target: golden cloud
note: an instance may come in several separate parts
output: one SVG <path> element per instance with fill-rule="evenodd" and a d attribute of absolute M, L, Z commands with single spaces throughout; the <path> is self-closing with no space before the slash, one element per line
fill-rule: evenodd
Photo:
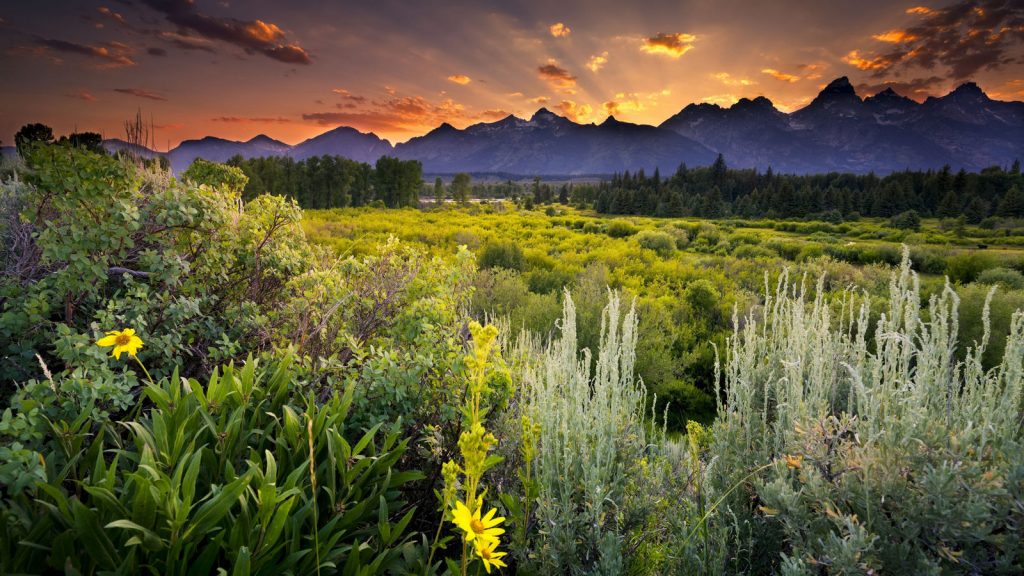
<path fill-rule="evenodd" d="M 719 105 L 720 106 L 730 106 L 738 102 L 739 98 L 733 94 L 721 94 L 719 95 L 714 95 L 702 98 L 701 101 L 706 103 Z"/>
<path fill-rule="evenodd" d="M 761 70 L 761 73 L 768 75 L 778 80 L 787 82 L 792 83 L 799 81 L 801 77 L 783 72 L 772 68 L 765 68 Z"/>
<path fill-rule="evenodd" d="M 596 74 L 608 61 L 608 51 L 604 51 L 600 54 L 591 56 L 586 64 L 586 67 Z"/>
<path fill-rule="evenodd" d="M 549 27 L 550 34 L 554 37 L 559 38 L 563 37 L 567 37 L 571 32 L 571 28 L 561 22 L 557 22 Z"/>
<path fill-rule="evenodd" d="M 917 40 L 918 37 L 904 30 L 893 30 L 880 34 L 874 35 L 873 38 L 880 41 L 888 43 L 902 43 Z"/>
<path fill-rule="evenodd" d="M 545 96 L 537 96 L 539 97 L 532 98 L 528 100 L 530 102 L 536 104 L 544 104 L 548 102 L 549 98 Z"/>
<path fill-rule="evenodd" d="M 246 25 L 245 29 L 249 37 L 257 42 L 270 43 L 283 39 L 285 35 L 282 29 L 275 24 L 265 22 L 258 19 Z"/>
<path fill-rule="evenodd" d="M 739 78 L 731 76 L 728 72 L 720 72 L 712 75 L 712 77 L 722 83 L 729 86 L 748 86 L 757 85 L 756 81 L 746 78 Z"/>
<path fill-rule="evenodd" d="M 588 104 L 582 104 L 569 100 L 562 100 L 555 108 L 562 113 L 562 115 L 571 120 L 578 123 L 586 122 L 590 117 L 593 111 L 592 107 Z"/>
<path fill-rule="evenodd" d="M 887 69 L 892 65 L 892 61 L 882 56 L 878 56 L 871 58 L 862 57 L 857 50 L 853 50 L 843 57 L 843 61 L 861 70 L 874 70 Z"/>
<path fill-rule="evenodd" d="M 464 85 L 468 84 L 472 81 L 470 77 L 466 75 L 462 74 L 455 74 L 447 77 L 447 80 L 457 84 Z"/>
<path fill-rule="evenodd" d="M 645 38 L 640 47 L 643 52 L 651 54 L 663 55 L 675 59 L 680 57 L 693 48 L 692 42 L 696 41 L 696 36 L 690 34 L 680 33 L 669 34 L 659 33 L 656 36 Z"/>
<path fill-rule="evenodd" d="M 905 13 L 908 14 L 926 15 L 930 14 L 934 11 L 928 7 L 920 6 L 917 6 L 906 9 Z"/>

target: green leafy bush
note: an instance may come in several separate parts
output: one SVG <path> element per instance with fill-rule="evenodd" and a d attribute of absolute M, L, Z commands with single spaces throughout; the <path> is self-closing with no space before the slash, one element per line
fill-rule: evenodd
<path fill-rule="evenodd" d="M 650 230 L 642 230 L 636 236 L 637 241 L 641 247 L 652 250 L 664 257 L 670 256 L 676 249 L 676 241 L 669 233 Z"/>
<path fill-rule="evenodd" d="M 994 266 L 992 258 L 984 254 L 970 253 L 963 253 L 951 257 L 947 259 L 947 267 L 945 273 L 952 281 L 965 284 L 975 281 L 982 272 Z"/>
<path fill-rule="evenodd" d="M 181 175 L 181 180 L 193 182 L 198 185 L 205 184 L 217 189 L 221 189 L 234 196 L 241 196 L 249 179 L 241 169 L 237 167 L 208 161 L 198 157 Z"/>
<path fill-rule="evenodd" d="M 494 241 L 486 244 L 481 251 L 478 257 L 478 264 L 481 269 L 494 268 L 502 268 L 510 270 L 522 271 L 524 268 L 524 259 L 523 252 L 519 245 L 513 242 L 503 241 Z"/>
<path fill-rule="evenodd" d="M 258 350 L 265 346 L 265 313 L 281 304 L 287 279 L 316 265 L 317 252 L 308 245 L 298 224 L 302 213 L 294 203 L 279 197 L 262 196 L 242 205 L 229 190 L 173 181 L 167 174 L 114 158 L 66 146 L 33 147 L 26 155 L 26 185 L 13 188 L 5 217 L 12 243 L 5 246 L 6 265 L 0 272 L 0 340 L 4 348 L 0 374 L 5 386 L 39 376 L 38 354 L 59 374 L 73 367 L 90 372 L 101 387 L 113 378 L 112 386 L 123 387 L 134 382 L 134 375 L 109 370 L 91 344 L 101 327 L 134 326 L 149 344 L 141 353 L 155 376 L 166 375 L 179 365 L 184 375 L 206 374 L 219 362 L 239 356 L 242 349 Z"/>
<path fill-rule="evenodd" d="M 1016 270 L 1002 267 L 996 267 L 982 272 L 978 275 L 976 281 L 981 284 L 998 285 L 1005 289 L 1024 289 L 1024 274 Z"/>
<path fill-rule="evenodd" d="M 631 236 L 637 233 L 638 229 L 626 221 L 618 220 L 613 220 L 607 227 L 605 231 L 611 238 L 621 238 Z"/>
<path fill-rule="evenodd" d="M 908 210 L 892 217 L 889 221 L 889 225 L 894 228 L 909 230 L 919 230 L 921 226 L 921 218 L 917 211 L 912 210 Z"/>

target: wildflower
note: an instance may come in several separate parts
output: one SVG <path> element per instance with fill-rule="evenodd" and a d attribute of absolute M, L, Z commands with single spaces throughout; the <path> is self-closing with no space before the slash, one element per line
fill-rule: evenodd
<path fill-rule="evenodd" d="M 453 522 L 466 533 L 466 542 L 481 541 L 485 543 L 498 543 L 498 536 L 504 533 L 504 529 L 495 527 L 504 521 L 504 517 L 493 518 L 497 510 L 493 508 L 481 519 L 480 508 L 471 513 L 468 507 L 463 502 L 458 501 L 453 512 Z"/>
<path fill-rule="evenodd" d="M 143 341 L 136 335 L 134 330 L 129 327 L 121 331 L 112 331 L 106 332 L 106 336 L 98 340 L 96 344 L 101 347 L 113 347 L 111 354 L 115 358 L 120 359 L 121 354 L 126 352 L 131 357 L 136 358 L 138 349 L 142 347 Z"/>
<path fill-rule="evenodd" d="M 803 455 L 790 455 L 786 454 L 785 458 L 788 469 L 798 469 L 802 466 Z"/>
<path fill-rule="evenodd" d="M 483 542 L 478 539 L 475 546 L 476 552 L 483 562 L 486 571 L 489 575 L 492 566 L 499 568 L 508 567 L 501 559 L 506 553 L 495 550 L 500 543 L 496 540 L 489 542 Z"/>

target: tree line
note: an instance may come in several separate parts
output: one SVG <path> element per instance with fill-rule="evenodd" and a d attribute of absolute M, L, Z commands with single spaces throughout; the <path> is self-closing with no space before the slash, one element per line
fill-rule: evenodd
<path fill-rule="evenodd" d="M 298 161 L 287 157 L 262 157 L 246 159 L 234 155 L 226 164 L 239 168 L 249 179 L 243 191 L 243 198 L 251 198 L 266 193 L 294 198 L 303 207 L 312 209 L 372 205 L 394 208 L 418 205 L 422 182 L 422 164 L 417 161 L 405 161 L 390 157 L 381 157 L 372 165 L 336 156 L 317 156 Z"/>
<path fill-rule="evenodd" d="M 838 173 L 807 175 L 776 174 L 770 169 L 764 172 L 751 169 L 729 170 L 720 155 L 712 166 L 691 169 L 683 165 L 669 178 L 662 178 L 657 171 L 649 177 L 642 172 L 617 174 L 600 184 L 574 187 L 572 195 L 575 201 L 591 205 L 598 213 L 668 216 L 775 218 L 810 217 L 827 220 L 841 219 L 859 216 L 892 217 L 910 211 L 929 217 L 965 218 L 968 223 L 978 223 L 991 216 L 1024 218 L 1024 184 L 1018 160 L 1009 170 L 999 167 L 988 168 L 978 173 L 954 172 L 947 166 L 939 170 L 897 172 L 885 176 Z"/>

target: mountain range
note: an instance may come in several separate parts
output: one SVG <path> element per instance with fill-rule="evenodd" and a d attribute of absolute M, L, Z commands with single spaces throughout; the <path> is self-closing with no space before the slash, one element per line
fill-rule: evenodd
<path fill-rule="evenodd" d="M 708 165 L 721 153 L 730 167 L 768 169 L 791 173 L 853 172 L 882 174 L 905 169 L 931 169 L 945 165 L 975 171 L 994 165 L 1006 166 L 1024 156 L 1024 103 L 992 100 L 973 82 L 964 83 L 948 94 L 919 103 L 890 89 L 862 99 L 845 76 L 832 81 L 805 107 L 790 113 L 781 112 L 766 98 L 742 99 L 728 108 L 713 104 L 690 104 L 658 126 L 625 123 L 610 116 L 600 124 L 580 124 L 542 108 L 527 120 L 510 115 L 496 122 L 478 123 L 460 130 L 446 123 L 426 134 L 395 146 L 371 133 L 363 133 L 349 127 L 339 127 L 293 146 L 262 135 L 241 143 L 214 137 L 185 141 L 168 153 L 173 171 L 183 171 L 196 157 L 221 162 L 237 154 L 245 158 L 264 156 L 288 156 L 299 160 L 318 155 L 336 155 L 371 163 L 383 155 L 421 161 L 427 175 L 459 172 L 534 175 L 598 175 L 637 170 L 672 172 L 682 163 L 692 166 Z M 104 142 L 111 149 L 127 145 L 122 140 Z"/>

